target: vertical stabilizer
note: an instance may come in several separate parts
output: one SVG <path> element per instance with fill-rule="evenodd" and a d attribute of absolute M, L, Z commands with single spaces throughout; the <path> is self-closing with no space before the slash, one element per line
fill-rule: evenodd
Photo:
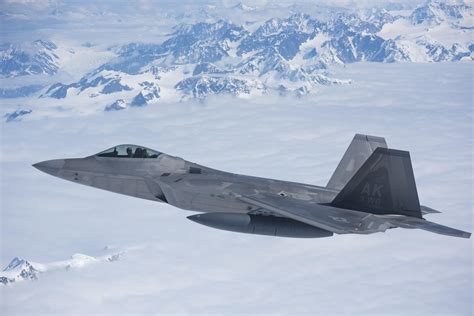
<path fill-rule="evenodd" d="M 409 153 L 405 151 L 383 148 L 377 148 L 374 152 L 360 168 L 334 199 L 331 203 L 332 206 L 375 214 L 391 214 L 402 215 L 421 218 L 422 214 L 420 205 Z"/>
<path fill-rule="evenodd" d="M 353 139 L 336 169 L 333 174 L 326 187 L 332 189 L 341 190 L 348 182 L 357 171 L 375 150 L 378 147 L 388 148 L 384 138 L 380 137 L 358 134 L 356 134 Z"/>

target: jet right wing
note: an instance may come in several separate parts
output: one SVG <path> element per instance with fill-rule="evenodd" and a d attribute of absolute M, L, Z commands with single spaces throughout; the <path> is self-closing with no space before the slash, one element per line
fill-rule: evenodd
<path fill-rule="evenodd" d="M 238 199 L 254 206 L 268 210 L 278 215 L 302 222 L 326 230 L 339 234 L 354 233 L 367 234 L 384 231 L 389 228 L 394 227 L 391 223 L 384 219 L 372 214 L 338 208 L 306 201 L 299 200 L 286 196 L 284 197 L 260 193 L 258 195 L 246 196 L 239 196 Z"/>
<path fill-rule="evenodd" d="M 238 199 L 255 206 L 272 212 L 277 215 L 289 218 L 338 234 L 356 233 L 357 234 L 369 234 L 378 232 L 382 232 L 390 228 L 398 227 L 412 229 L 416 228 L 439 234 L 463 238 L 470 238 L 471 234 L 463 231 L 452 228 L 428 221 L 422 218 L 411 217 L 400 215 L 378 215 L 324 205 L 306 201 L 298 200 L 287 196 L 281 197 L 282 196 L 259 193 L 260 194 L 249 196 L 237 196 Z"/>

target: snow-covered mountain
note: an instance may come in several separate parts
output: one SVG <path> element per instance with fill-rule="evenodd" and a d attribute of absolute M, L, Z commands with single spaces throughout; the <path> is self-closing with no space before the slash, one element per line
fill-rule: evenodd
<path fill-rule="evenodd" d="M 271 18 L 258 25 L 252 23 L 237 24 L 221 19 L 203 22 L 178 24 L 162 43 L 129 43 L 112 49 L 116 56 L 84 75 L 79 81 L 54 83 L 39 93 L 41 97 L 84 101 L 92 100 L 102 104 L 105 111 L 120 110 L 130 106 L 143 106 L 161 101 L 177 101 L 189 98 L 201 99 L 211 95 L 228 94 L 240 97 L 263 95 L 272 91 L 290 93 L 297 95 L 315 92 L 320 85 L 351 83 L 350 80 L 331 78 L 331 66 L 357 62 L 434 62 L 472 60 L 473 43 L 472 38 L 472 9 L 462 1 L 446 2 L 435 0 L 418 7 L 410 12 L 392 11 L 382 8 L 375 8 L 361 13 L 341 12 L 333 15 L 327 20 L 318 19 L 306 14 L 296 13 L 284 18 Z M 236 10 L 255 11 L 241 5 L 237 5 Z M 2 64 L 2 69 L 8 69 L 12 62 Z M 55 47 L 52 43 L 47 47 Z"/>
<path fill-rule="evenodd" d="M 76 46 L 72 46 L 66 43 L 58 44 L 52 41 L 46 40 L 36 40 L 32 42 L 17 43 L 13 44 L 8 42 L 0 43 L 0 98 L 6 99 L 28 97 L 38 92 L 47 86 L 62 78 L 78 78 L 85 73 L 97 67 L 116 55 L 113 51 L 95 48 L 92 44 L 86 42 Z M 76 73 L 80 73 L 79 77 Z"/>
<path fill-rule="evenodd" d="M 415 9 L 409 17 L 410 21 L 414 24 L 421 24 L 438 25 L 444 22 L 450 23 L 456 26 L 460 26 L 465 22 L 472 23 L 473 12 L 471 7 L 466 4 L 462 1 L 433 0 Z"/>
<path fill-rule="evenodd" d="M 40 263 L 28 261 L 17 257 L 14 258 L 9 264 L 0 274 L 0 283 L 5 285 L 26 280 L 37 280 L 41 274 L 52 271 L 59 270 L 68 270 L 72 268 L 81 268 L 87 265 L 103 262 L 111 262 L 119 260 L 126 251 L 125 250 L 115 251 L 111 251 L 107 247 L 103 249 L 104 254 L 97 256 L 90 256 L 82 254 L 74 254 L 70 259 L 46 263 Z"/>
<path fill-rule="evenodd" d="M 31 43 L 24 43 L 20 45 L 9 43 L 4 43 L 0 44 L 0 75 L 4 77 L 14 77 L 28 75 L 44 74 L 51 75 L 57 73 L 59 66 L 59 58 L 55 51 L 57 50 L 57 46 L 50 41 L 41 40 L 37 40 Z"/>
<path fill-rule="evenodd" d="M 4 118 L 6 122 L 21 121 L 21 117 L 32 113 L 32 110 L 30 109 L 27 110 L 23 109 L 19 109 L 12 112 L 8 112 L 4 114 L 3 118 Z"/>
<path fill-rule="evenodd" d="M 6 268 L 5 268 L 0 276 L 0 283 L 4 284 L 4 285 L 24 280 L 36 280 L 40 272 L 29 262 L 25 260 L 15 257 Z"/>

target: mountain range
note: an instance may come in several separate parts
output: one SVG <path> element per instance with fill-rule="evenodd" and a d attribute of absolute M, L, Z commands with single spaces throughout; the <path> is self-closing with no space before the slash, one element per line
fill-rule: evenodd
<path fill-rule="evenodd" d="M 113 52 L 113 57 L 93 70 L 83 74 L 79 80 L 71 82 L 58 82 L 49 86 L 31 85 L 0 90 L 0 98 L 10 98 L 29 96 L 100 103 L 106 111 L 121 110 L 129 107 L 140 107 L 162 101 L 177 101 L 191 98 L 202 99 L 212 95 L 228 94 L 244 98 L 274 92 L 298 96 L 316 92 L 319 85 L 350 84 L 350 79 L 332 78 L 331 69 L 345 64 L 357 62 L 425 62 L 472 61 L 474 46 L 472 39 L 472 8 L 463 2 L 430 1 L 409 12 L 376 8 L 360 13 L 338 12 L 326 20 L 314 18 L 307 14 L 296 13 L 284 18 L 271 18 L 260 24 L 250 23 L 238 24 L 225 19 L 187 24 L 178 24 L 163 42 L 157 43 L 129 43 L 108 48 Z M 59 58 L 55 51 L 61 44 L 43 40 L 17 46 L 7 43 L 0 46 L 0 73 L 3 78 L 30 76 L 41 74 L 53 75 L 61 71 Z M 253 13 L 254 7 L 240 5 L 234 9 Z"/>
<path fill-rule="evenodd" d="M 81 268 L 87 265 L 103 262 L 113 262 L 119 260 L 127 250 L 115 251 L 111 251 L 107 246 L 101 251 L 105 253 L 98 256 L 90 256 L 82 254 L 74 254 L 70 259 L 46 263 L 42 263 L 34 262 L 23 259 L 17 257 L 13 258 L 6 268 L 0 273 L 0 284 L 6 285 L 27 280 L 37 280 L 40 276 L 42 274 L 53 271 L 60 270 L 68 270 L 72 268 Z"/>

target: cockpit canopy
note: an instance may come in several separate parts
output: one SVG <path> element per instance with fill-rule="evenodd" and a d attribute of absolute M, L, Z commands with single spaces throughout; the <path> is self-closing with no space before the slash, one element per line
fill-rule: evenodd
<path fill-rule="evenodd" d="M 95 156 L 102 157 L 125 158 L 157 158 L 161 153 L 157 151 L 141 146 L 134 145 L 130 144 L 125 144 L 121 145 L 118 145 L 97 154 Z"/>

